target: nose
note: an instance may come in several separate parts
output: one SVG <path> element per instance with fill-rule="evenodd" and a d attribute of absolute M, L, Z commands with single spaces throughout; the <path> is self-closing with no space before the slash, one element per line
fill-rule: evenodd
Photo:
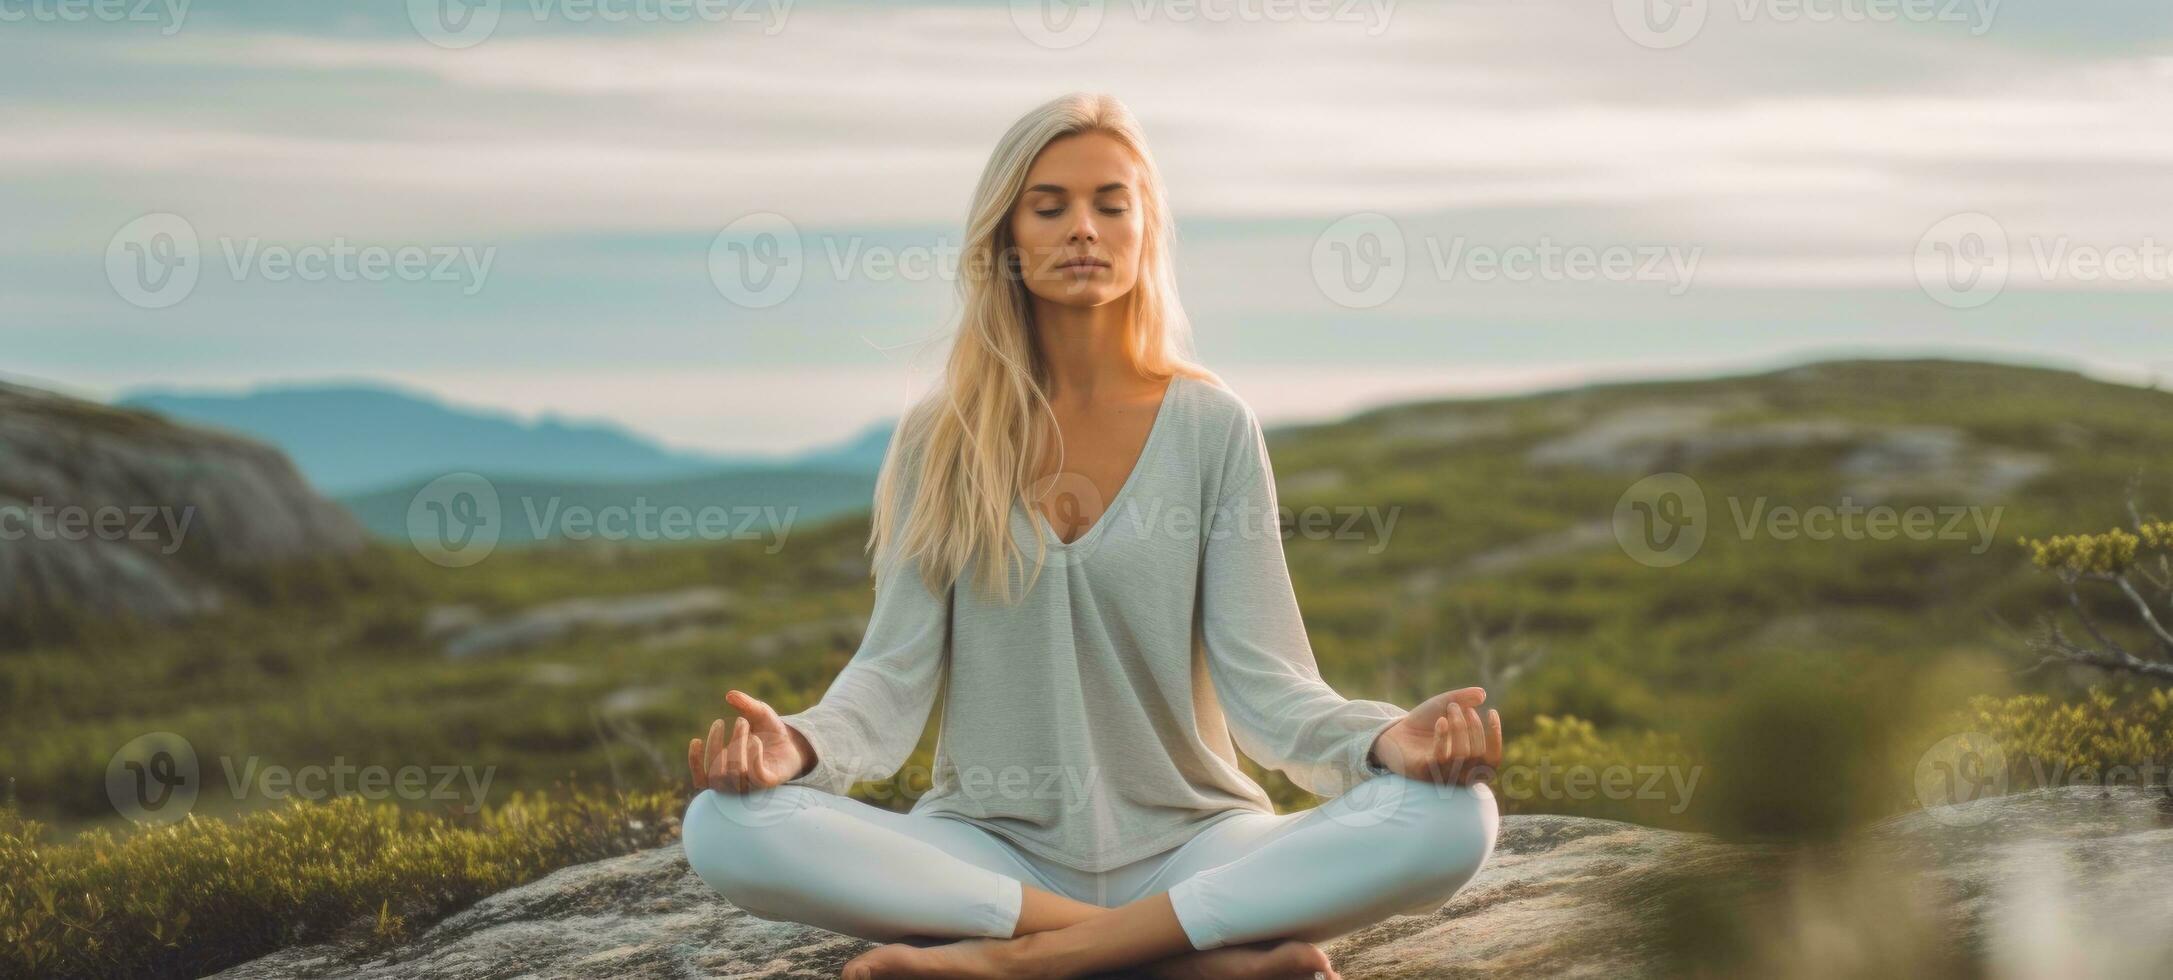
<path fill-rule="evenodd" d="M 1098 237 L 1094 225 L 1093 208 L 1077 208 L 1078 215 L 1069 231 L 1067 242 L 1078 244 L 1090 244 L 1096 241 Z"/>

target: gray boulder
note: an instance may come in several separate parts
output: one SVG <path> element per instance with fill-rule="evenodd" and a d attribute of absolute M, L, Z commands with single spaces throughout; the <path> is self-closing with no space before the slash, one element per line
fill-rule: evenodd
<path fill-rule="evenodd" d="M 181 425 L 149 413 L 117 409 L 24 386 L 0 383 L 0 532 L 0 620 L 24 621 L 66 608 L 93 614 L 165 621 L 206 611 L 219 605 L 221 577 L 249 568 L 308 558 L 343 555 L 363 547 L 364 532 L 345 510 L 316 494 L 281 452 L 264 444 L 217 431 Z"/>
<path fill-rule="evenodd" d="M 1856 886 L 1893 894 L 1906 882 L 1938 900 L 1917 943 L 1963 950 L 2011 975 L 2166 976 L 2166 927 L 2173 919 L 2173 803 L 2161 790 L 2041 790 L 1891 818 L 1867 833 L 1861 860 L 1874 874 Z M 1713 884 L 1781 880 L 1788 865 L 1782 848 L 1722 843 L 1712 838 L 1593 819 L 1544 815 L 1506 817 L 1496 854 L 1472 885 L 1434 914 L 1395 917 L 1327 945 L 1342 974 L 1353 979 L 1490 976 L 1679 976 L 1685 947 L 1667 919 Z M 539 977 L 832 977 L 868 944 L 805 927 L 761 920 L 736 909 L 701 884 L 674 845 L 568 869 L 484 900 L 387 955 L 355 961 L 330 944 L 285 950 L 217 975 L 227 980 Z M 1795 957 L 1791 974 L 1815 976 L 1821 963 L 1841 973 L 1876 974 L 1898 957 L 1851 947 L 1846 940 L 1881 933 L 1884 904 L 1844 888 L 1833 901 L 1808 900 L 1800 886 L 1766 891 L 1761 907 L 1787 911 L 1804 921 L 1781 920 L 1812 938 L 1813 958 Z M 1794 956 L 1784 939 L 1774 955 Z"/>

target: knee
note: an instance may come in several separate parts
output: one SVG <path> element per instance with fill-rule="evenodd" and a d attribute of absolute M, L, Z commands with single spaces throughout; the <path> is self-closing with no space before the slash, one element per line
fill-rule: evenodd
<path fill-rule="evenodd" d="M 1442 785 L 1396 776 L 1388 777 L 1405 781 L 1399 801 L 1409 869 L 1429 893 L 1440 894 L 1444 899 L 1470 881 L 1492 854 L 1499 833 L 1500 815 L 1492 789 L 1483 783 L 1468 785 Z"/>
<path fill-rule="evenodd" d="M 711 888 L 742 909 L 756 914 L 784 883 L 782 858 L 798 849 L 789 839 L 797 830 L 794 814 L 811 803 L 802 795 L 820 791 L 798 786 L 783 786 L 746 793 L 728 793 L 705 789 L 690 802 L 682 821 L 682 844 L 691 869 Z"/>

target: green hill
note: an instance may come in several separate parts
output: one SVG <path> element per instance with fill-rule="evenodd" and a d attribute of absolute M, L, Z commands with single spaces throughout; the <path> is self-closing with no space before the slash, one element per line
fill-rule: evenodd
<path fill-rule="evenodd" d="M 1270 435 L 1297 588 L 1324 673 L 1347 695 L 1401 701 L 1484 679 L 1518 738 L 1538 715 L 1577 715 L 1606 737 L 1680 737 L 1719 750 L 1703 733 L 1747 711 L 1778 718 L 1774 691 L 1811 692 L 1782 757 L 1859 737 L 1846 713 L 1970 693 L 2067 687 L 2077 679 L 2052 671 L 2017 677 L 2009 631 L 2059 607 L 2053 583 L 2030 568 L 2015 538 L 2125 524 L 2130 483 L 2140 475 L 2145 512 L 2173 510 L 2173 395 L 2047 370 L 1938 360 L 1823 363 L 1749 377 L 1605 386 L 1511 398 L 1415 403 Z M 339 599 L 242 604 L 206 620 L 157 631 L 114 628 L 67 645 L 0 654 L 0 741 L 24 811 L 76 823 L 112 819 L 101 777 L 117 748 L 147 731 L 185 735 L 212 778 L 198 813 L 262 807 L 260 792 L 235 801 L 216 762 L 491 767 L 493 795 L 565 780 L 604 785 L 671 776 L 688 737 L 723 709 L 722 691 L 738 685 L 790 711 L 815 698 L 856 646 L 869 599 L 862 515 L 799 529 L 775 552 L 758 543 L 509 549 L 468 568 L 437 568 L 404 547 L 378 546 L 369 587 Z M 492 656 L 446 657 L 446 636 L 561 600 L 678 594 L 697 588 L 718 590 L 694 615 L 643 618 L 607 606 L 561 620 Z M 1703 523 L 1703 541 L 1687 559 L 1668 565 L 1630 546 L 1641 502 Z M 1654 473 L 1680 473 L 1704 498 L 1702 511 L 1624 494 Z M 1918 509 L 1934 523 L 1881 536 L 1870 531 L 1878 507 L 1892 508 L 1897 529 Z"/>

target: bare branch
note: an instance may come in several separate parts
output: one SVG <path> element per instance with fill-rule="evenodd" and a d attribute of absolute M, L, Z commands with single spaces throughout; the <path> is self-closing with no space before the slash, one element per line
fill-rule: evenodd
<path fill-rule="evenodd" d="M 2143 660 L 2121 651 L 2098 650 L 2079 646 L 2068 640 L 2055 622 L 2049 626 L 2049 636 L 2032 644 L 2044 655 L 2040 660 L 2028 667 L 2017 671 L 2018 675 L 2031 673 L 2049 664 L 2077 665 L 2137 674 L 2173 682 L 2173 664 Z"/>
<path fill-rule="evenodd" d="M 2134 586 L 2125 574 L 2111 576 L 2112 578 L 2135 605 L 2142 619 L 2155 635 L 2167 653 L 2173 654 L 2173 635 L 2160 623 L 2146 600 Z"/>
<path fill-rule="evenodd" d="M 2088 612 L 2075 587 L 2076 577 L 2070 573 L 2062 573 L 2061 580 L 2068 602 L 2087 631 L 2099 645 L 2124 656 L 2130 655 L 2125 649 L 2104 635 Z"/>

